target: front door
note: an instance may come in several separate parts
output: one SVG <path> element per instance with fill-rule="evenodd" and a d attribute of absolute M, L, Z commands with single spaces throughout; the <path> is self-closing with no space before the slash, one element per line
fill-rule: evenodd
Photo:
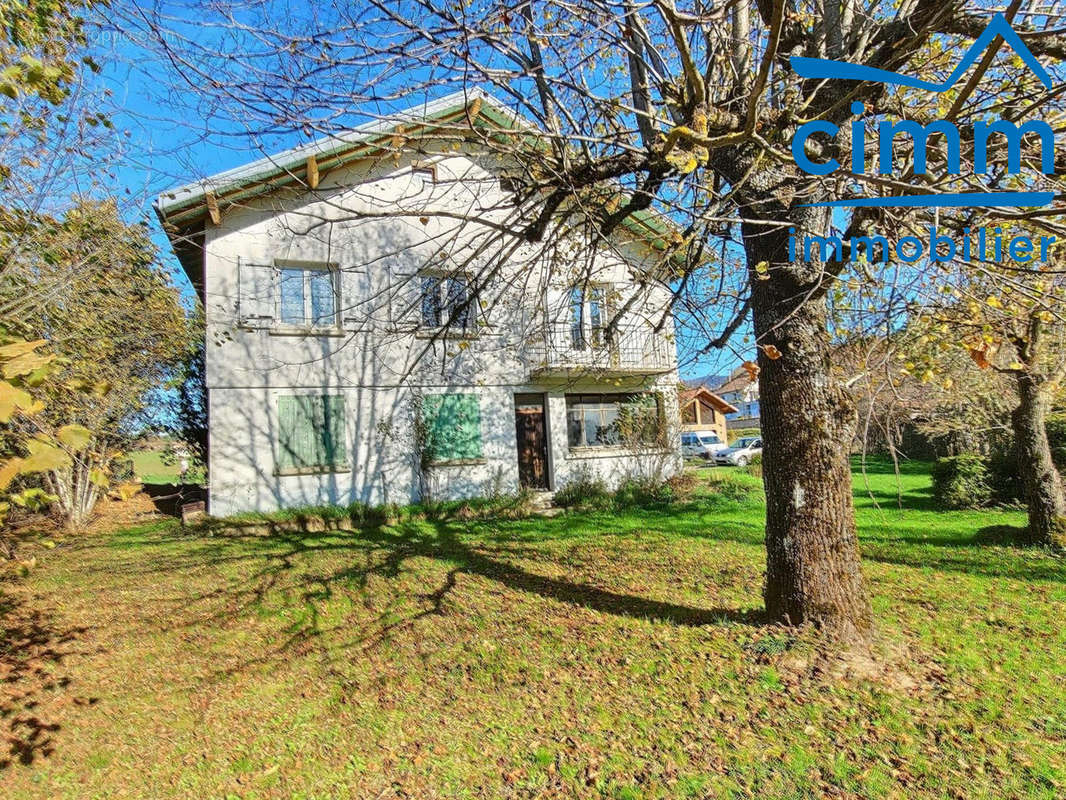
<path fill-rule="evenodd" d="M 520 485 L 524 488 L 544 490 L 549 489 L 548 480 L 547 443 L 543 395 L 532 395 L 516 394 L 515 399 L 515 421 Z"/>

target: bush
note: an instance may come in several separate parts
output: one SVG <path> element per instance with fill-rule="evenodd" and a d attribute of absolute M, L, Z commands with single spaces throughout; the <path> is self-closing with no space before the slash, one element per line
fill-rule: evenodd
<path fill-rule="evenodd" d="M 933 467 L 932 474 L 934 502 L 942 509 L 967 509 L 978 508 L 988 505 L 992 500 L 992 490 L 989 479 L 989 471 L 983 456 L 970 454 L 937 459 Z"/>
<path fill-rule="evenodd" d="M 1066 414 L 1049 415 L 1046 421 L 1046 429 L 1054 463 L 1060 471 L 1066 470 Z"/>
<path fill-rule="evenodd" d="M 997 503 L 1007 505 L 1013 505 L 1024 502 L 1025 494 L 1024 486 L 1019 473 L 1017 459 L 1012 447 L 1005 446 L 996 449 L 985 461 L 988 476 L 987 480 L 991 491 L 992 500 Z"/>
<path fill-rule="evenodd" d="M 629 508 L 670 503 L 676 499 L 674 489 L 670 483 L 657 481 L 649 478 L 628 478 L 619 486 L 614 495 L 615 506 L 619 508 Z"/>
<path fill-rule="evenodd" d="M 602 479 L 593 476 L 590 471 L 584 470 L 554 494 L 554 504 L 564 508 L 581 507 L 600 508 L 608 508 L 611 504 L 612 496 Z"/>
<path fill-rule="evenodd" d="M 752 455 L 747 466 L 745 469 L 748 473 L 761 479 L 763 474 L 762 465 L 762 456 L 761 452 L 756 454 Z"/>

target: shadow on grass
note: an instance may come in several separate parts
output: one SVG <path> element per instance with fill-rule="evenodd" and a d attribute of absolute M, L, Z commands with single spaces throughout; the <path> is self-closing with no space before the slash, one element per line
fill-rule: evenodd
<path fill-rule="evenodd" d="M 371 524 L 356 531 L 322 531 L 278 530 L 268 535 L 247 533 L 239 528 L 218 530 L 212 537 L 190 541 L 186 535 L 169 536 L 171 542 L 184 538 L 184 547 L 142 562 L 143 573 L 218 567 L 236 576 L 199 595 L 181 597 L 181 608 L 153 617 L 165 619 L 164 630 L 232 622 L 236 617 L 257 615 L 282 598 L 293 620 L 279 646 L 244 661 L 243 666 L 270 661 L 282 652 L 298 651 L 320 635 L 342 631 L 345 643 L 330 642 L 329 650 L 372 647 L 430 615 L 446 615 L 460 575 L 480 576 L 513 591 L 617 617 L 652 620 L 679 626 L 728 625 L 763 625 L 765 620 L 762 610 L 725 607 L 698 607 L 653 599 L 636 593 L 552 576 L 519 565 L 514 561 L 549 561 L 552 553 L 516 542 L 513 546 L 465 540 L 462 521 L 427 520 L 390 525 Z M 397 581 L 385 609 L 360 622 L 322 623 L 324 606 L 337 592 L 350 593 L 353 587 L 365 588 L 374 577 Z M 429 559 L 444 567 L 444 573 L 409 563 L 415 559 Z M 320 555 L 335 560 L 325 570 L 313 560 Z M 189 612 L 206 604 L 206 615 Z"/>
<path fill-rule="evenodd" d="M 54 674 L 55 669 L 69 653 L 69 646 L 86 628 L 57 629 L 50 615 L 38 609 L 31 608 L 0 587 L 0 696 L 0 728 L 6 740 L 6 751 L 0 752 L 0 771 L 16 764 L 29 765 L 38 757 L 48 757 L 54 750 L 53 734 L 60 729 L 60 724 L 43 719 L 39 709 L 41 697 L 69 685 L 68 678 Z M 84 704 L 94 703 L 96 699 L 89 699 Z"/>

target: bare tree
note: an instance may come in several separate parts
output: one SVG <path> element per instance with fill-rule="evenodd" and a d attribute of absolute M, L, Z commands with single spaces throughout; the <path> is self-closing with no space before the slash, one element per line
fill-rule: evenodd
<path fill-rule="evenodd" d="M 862 192 L 892 195 L 907 190 L 916 174 L 925 190 L 1002 186 L 1007 152 L 990 152 L 990 171 L 964 176 L 952 171 L 942 143 L 929 142 L 922 160 L 911 142 L 896 141 L 897 176 L 842 170 L 817 177 L 798 168 L 787 146 L 802 123 L 817 119 L 840 127 L 836 139 L 808 139 L 808 158 L 845 161 L 850 146 L 862 161 L 875 142 L 852 142 L 851 119 L 887 115 L 925 122 L 945 117 L 939 98 L 879 84 L 802 78 L 793 67 L 796 56 L 842 59 L 871 67 L 946 79 L 957 63 L 955 46 L 982 32 L 992 9 L 982 2 L 909 0 L 896 4 L 778 0 L 677 5 L 674 1 L 522 0 L 514 4 L 412 0 L 304 8 L 268 0 L 215 4 L 192 23 L 163 1 L 134 7 L 125 26 L 135 39 L 165 56 L 181 86 L 220 130 L 256 135 L 334 133 L 360 120 L 357 109 L 385 111 L 413 95 L 480 87 L 506 102 L 536 129 L 471 135 L 510 164 L 517 199 L 504 220 L 495 222 L 495 245 L 478 253 L 508 259 L 519 244 L 548 250 L 558 245 L 561 231 L 580 228 L 602 242 L 642 213 L 669 219 L 660 267 L 647 278 L 669 284 L 686 318 L 693 319 L 690 290 L 728 310 L 706 333 L 702 347 L 722 346 L 751 315 L 758 354 L 767 501 L 765 602 L 771 619 L 791 624 L 815 623 L 842 642 L 864 645 L 873 631 L 871 610 L 859 563 L 848 457 L 855 424 L 854 406 L 834 370 L 830 296 L 853 279 L 879 284 L 881 267 L 842 251 L 795 252 L 789 236 L 822 235 L 842 223 L 846 239 L 880 226 L 897 232 L 929 221 L 924 212 L 861 208 L 849 213 L 811 204 Z M 1060 92 L 1040 88 L 1024 70 L 989 55 L 977 66 L 945 116 L 962 124 L 995 109 L 1013 119 L 1058 108 Z M 1030 50 L 1061 59 L 1066 41 L 1041 5 L 1014 2 L 1007 11 Z M 914 275 L 915 293 L 937 280 Z M 485 226 L 486 214 L 477 209 L 466 222 Z M 617 307 L 612 327 L 630 310 Z"/>

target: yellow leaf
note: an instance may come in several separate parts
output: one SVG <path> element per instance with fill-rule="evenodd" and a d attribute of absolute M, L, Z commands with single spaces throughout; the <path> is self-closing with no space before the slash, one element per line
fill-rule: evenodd
<path fill-rule="evenodd" d="M 18 458 L 12 458 L 0 464 L 0 490 L 4 490 L 21 470 L 22 459 Z"/>
<path fill-rule="evenodd" d="M 1002 302 L 995 296 L 989 296 L 986 300 L 986 304 L 991 307 L 999 309 L 1003 307 Z"/>
<path fill-rule="evenodd" d="M 16 408 L 26 409 L 32 405 L 32 399 L 29 394 L 22 389 L 13 385 L 6 381 L 0 381 L 0 423 L 8 423 Z"/>
<path fill-rule="evenodd" d="M 7 378 L 22 376 L 32 372 L 48 364 L 56 357 L 52 354 L 43 354 L 28 352 L 6 361 L 3 366 L 3 375 Z"/>
<path fill-rule="evenodd" d="M 92 483 L 102 488 L 106 488 L 109 484 L 109 479 L 105 472 L 99 468 L 92 468 L 89 473 L 89 478 Z"/>
<path fill-rule="evenodd" d="M 0 360 L 5 360 L 15 358 L 24 354 L 30 352 L 46 343 L 45 339 L 31 341 L 19 341 L 6 345 L 0 347 Z"/>
<path fill-rule="evenodd" d="M 1024 365 L 1020 362 L 1014 361 L 1008 365 L 1009 369 L 1014 370 L 1024 370 Z"/>
<path fill-rule="evenodd" d="M 22 460 L 20 472 L 24 474 L 62 469 L 70 466 L 72 462 L 69 456 L 60 448 L 50 443 L 39 440 L 30 440 L 26 445 L 31 454 Z"/>
<path fill-rule="evenodd" d="M 86 427 L 76 424 L 70 424 L 60 428 L 57 433 L 57 438 L 64 444 L 74 450 L 82 450 L 87 446 L 92 437 L 92 433 Z"/>

